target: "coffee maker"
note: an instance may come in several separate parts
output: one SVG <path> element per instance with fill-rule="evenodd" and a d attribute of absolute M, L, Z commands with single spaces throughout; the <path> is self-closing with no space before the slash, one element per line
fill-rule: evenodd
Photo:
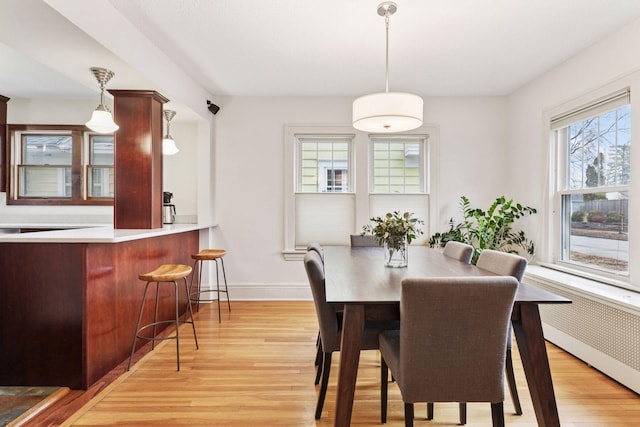
<path fill-rule="evenodd" d="M 163 192 L 163 224 L 172 224 L 175 222 L 176 212 L 175 205 L 171 203 L 173 196 L 172 192 Z"/>

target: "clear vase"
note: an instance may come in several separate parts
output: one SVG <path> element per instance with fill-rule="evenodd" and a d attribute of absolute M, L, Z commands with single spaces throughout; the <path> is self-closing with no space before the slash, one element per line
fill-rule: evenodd
<path fill-rule="evenodd" d="M 395 238 L 390 238 L 384 242 L 385 266 L 395 268 L 402 267 L 406 267 L 408 263 L 408 245 L 406 236 Z"/>

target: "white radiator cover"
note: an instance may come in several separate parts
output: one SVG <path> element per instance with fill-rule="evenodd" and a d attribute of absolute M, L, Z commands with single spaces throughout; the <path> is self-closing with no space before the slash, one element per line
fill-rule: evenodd
<path fill-rule="evenodd" d="M 640 394 L 640 311 L 614 303 L 603 298 L 565 286 L 554 281 L 528 274 L 524 282 L 571 299 L 573 304 L 550 305 L 539 305 L 545 338 L 559 347 L 570 353 L 634 391 Z"/>

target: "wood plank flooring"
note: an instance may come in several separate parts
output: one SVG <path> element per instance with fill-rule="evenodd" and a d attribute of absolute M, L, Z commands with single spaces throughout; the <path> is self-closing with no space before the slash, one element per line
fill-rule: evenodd
<path fill-rule="evenodd" d="M 166 341 L 136 363 L 130 372 L 124 372 L 125 362 L 100 387 L 101 391 L 91 390 L 66 408 L 64 426 L 134 425 L 139 426 L 314 426 L 333 425 L 335 391 L 339 357 L 335 357 L 322 420 L 313 420 L 317 391 L 313 383 L 315 373 L 314 362 L 317 325 L 313 302 L 234 302 L 230 314 L 223 305 L 223 323 L 218 323 L 216 304 L 202 304 L 196 317 L 200 350 L 195 349 L 189 325 L 181 327 L 181 372 L 175 370 L 175 341 Z M 561 421 L 564 427 L 640 426 L 640 397 L 634 393 L 556 347 L 548 343 L 548 350 Z M 375 351 L 363 352 L 360 364 L 352 422 L 356 426 L 379 426 L 379 355 Z M 520 361 L 514 348 L 514 361 L 524 415 L 516 417 L 507 391 L 505 403 L 506 424 L 510 426 L 537 426 Z M 416 404 L 416 426 L 452 426 L 458 423 L 457 404 L 436 404 L 434 421 L 424 421 L 425 405 Z M 388 427 L 403 426 L 403 405 L 397 388 L 390 383 Z M 468 404 L 468 426 L 491 426 L 489 404 Z M 36 425 L 59 425 L 51 421 L 40 420 Z M 85 405 L 71 415 L 68 411 L 76 409 L 86 401 Z"/>

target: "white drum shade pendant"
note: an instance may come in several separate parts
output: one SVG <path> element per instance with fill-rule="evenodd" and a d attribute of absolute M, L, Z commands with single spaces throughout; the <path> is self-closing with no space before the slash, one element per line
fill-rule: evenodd
<path fill-rule="evenodd" d="M 388 88 L 389 72 L 389 16 L 396 12 L 398 6 L 393 2 L 382 2 L 377 9 L 378 14 L 385 17 L 386 35 L 386 88 L 385 92 L 370 94 L 358 98 L 353 102 L 352 119 L 354 128 L 363 131 L 378 133 L 392 133 L 408 131 L 420 127 L 423 122 L 423 102 L 422 98 L 414 94 L 398 92 L 389 92 Z"/>

